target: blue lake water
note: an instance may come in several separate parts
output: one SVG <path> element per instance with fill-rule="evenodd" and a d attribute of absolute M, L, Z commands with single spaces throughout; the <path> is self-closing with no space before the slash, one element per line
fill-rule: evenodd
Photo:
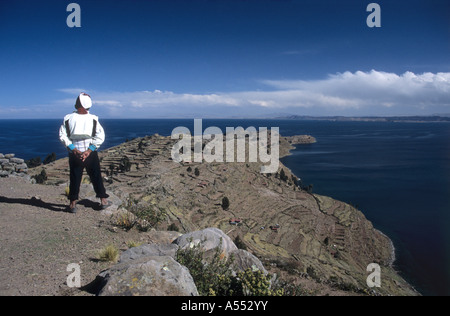
<path fill-rule="evenodd" d="M 317 138 L 318 142 L 314 144 L 297 146 L 290 156 L 283 158 L 282 162 L 296 174 L 306 185 L 313 184 L 315 193 L 326 195 L 356 205 L 376 227 L 392 239 L 396 248 L 396 269 L 424 295 L 450 295 L 450 285 L 450 123 L 340 122 L 320 121 L 272 120 L 203 120 L 203 128 L 215 125 L 225 131 L 225 127 L 279 127 L 281 135 L 309 134 Z M 66 151 L 58 139 L 58 130 L 62 120 L 0 120 L 0 153 L 14 153 L 19 157 L 28 159 L 39 156 L 43 159 L 51 152 L 55 152 L 58 158 L 65 157 Z M 154 134 L 169 135 L 176 126 L 186 126 L 193 132 L 193 120 L 101 120 L 107 136 L 103 149 L 122 143 L 127 139 Z"/>

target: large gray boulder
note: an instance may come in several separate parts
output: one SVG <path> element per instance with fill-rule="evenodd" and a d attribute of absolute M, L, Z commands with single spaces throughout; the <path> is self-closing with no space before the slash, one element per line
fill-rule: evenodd
<path fill-rule="evenodd" d="M 208 254 L 216 250 L 216 248 L 220 246 L 223 253 L 228 257 L 233 251 L 237 251 L 238 249 L 229 236 L 228 236 L 222 231 L 216 228 L 206 228 L 206 229 L 185 234 L 176 239 L 173 243 L 179 246 L 180 248 L 185 249 L 185 248 L 200 245 L 205 253 Z"/>
<path fill-rule="evenodd" d="M 124 262 L 116 265 L 110 269 L 101 273 L 99 276 L 102 280 L 103 286 L 99 293 L 100 296 L 198 296 L 198 292 L 193 280 L 187 268 L 181 265 L 169 256 L 145 256 L 138 259 Z"/>
<path fill-rule="evenodd" d="M 22 164 L 24 163 L 24 159 L 18 158 L 11 158 L 8 160 L 12 163 L 17 164 Z"/>
<path fill-rule="evenodd" d="M 261 271 L 266 275 L 268 274 L 267 270 L 264 267 L 261 261 L 255 256 L 246 250 L 239 249 L 231 253 L 234 259 L 233 264 L 233 270 L 234 272 L 243 271 L 250 269 L 253 271 Z"/>
<path fill-rule="evenodd" d="M 221 247 L 221 254 L 233 257 L 233 264 L 230 268 L 234 274 L 248 269 L 261 271 L 267 275 L 266 270 L 259 259 L 247 251 L 238 249 L 231 239 L 227 235 L 217 228 L 208 228 L 203 230 L 189 233 L 180 236 L 171 243 L 167 242 L 173 239 L 174 233 L 164 239 L 166 243 L 158 243 L 146 244 L 129 249 L 122 253 L 119 263 L 107 270 L 99 274 L 98 279 L 101 289 L 98 294 L 102 296 L 130 295 L 149 296 L 185 296 L 198 295 L 197 289 L 188 269 L 175 261 L 178 250 L 200 244 L 204 259 L 213 256 L 216 251 L 217 247 Z"/>
<path fill-rule="evenodd" d="M 232 256 L 234 261 L 232 268 L 235 273 L 239 271 L 244 271 L 251 268 L 254 271 L 259 270 L 267 274 L 267 272 L 260 260 L 255 256 L 249 252 L 244 250 L 238 249 L 230 237 L 220 230 L 216 228 L 206 228 L 206 229 L 185 234 L 177 238 L 173 243 L 177 245 L 182 249 L 195 246 L 200 245 L 204 253 L 204 258 L 207 258 L 213 255 L 217 247 L 221 246 L 221 253 L 228 257 Z"/>
<path fill-rule="evenodd" d="M 169 256 L 175 259 L 177 251 L 179 247 L 174 244 L 145 244 L 140 246 L 131 248 L 122 253 L 119 262 L 122 263 L 131 261 L 139 259 L 143 257 L 156 256 Z"/>

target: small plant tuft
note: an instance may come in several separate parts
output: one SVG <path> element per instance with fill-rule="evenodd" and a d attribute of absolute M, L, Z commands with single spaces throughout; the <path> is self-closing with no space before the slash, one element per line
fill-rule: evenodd
<path fill-rule="evenodd" d="M 101 261 L 108 262 L 112 262 L 114 263 L 118 261 L 119 255 L 119 251 L 113 244 L 107 246 L 98 253 L 98 259 Z"/>
<path fill-rule="evenodd" d="M 133 248 L 138 247 L 142 245 L 142 242 L 136 242 L 132 240 L 129 240 L 127 243 L 128 248 Z"/>

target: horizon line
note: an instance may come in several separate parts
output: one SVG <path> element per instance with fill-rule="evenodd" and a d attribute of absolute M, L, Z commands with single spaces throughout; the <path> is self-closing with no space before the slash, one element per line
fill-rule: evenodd
<path fill-rule="evenodd" d="M 128 117 L 124 118 L 120 117 L 108 117 L 100 118 L 103 120 L 113 119 L 120 120 L 141 120 L 156 119 L 161 120 L 168 119 L 189 119 L 257 119 L 265 120 L 278 119 L 289 119 L 293 120 L 298 119 L 319 119 L 332 118 L 365 119 L 369 118 L 373 119 L 377 118 L 381 119 L 382 118 L 441 118 L 450 119 L 450 113 L 446 114 L 442 114 L 410 115 L 364 115 L 360 116 L 344 115 L 299 115 L 295 114 L 275 115 L 272 117 L 267 116 L 261 117 L 248 116 L 230 117 L 225 117 L 221 116 L 215 117 L 198 117 L 194 116 L 190 117 Z M 58 120 L 61 118 L 33 118 L 0 118 L 0 121 L 13 120 Z"/>

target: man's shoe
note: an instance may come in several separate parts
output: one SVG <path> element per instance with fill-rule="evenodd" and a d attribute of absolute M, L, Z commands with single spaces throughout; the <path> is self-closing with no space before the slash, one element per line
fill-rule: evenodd
<path fill-rule="evenodd" d="M 114 204 L 110 201 L 109 200 L 107 204 L 101 204 L 101 209 L 104 210 L 113 205 Z"/>
<path fill-rule="evenodd" d="M 68 208 L 69 212 L 73 214 L 77 213 L 77 208 L 76 207 L 72 208 L 69 206 Z"/>

